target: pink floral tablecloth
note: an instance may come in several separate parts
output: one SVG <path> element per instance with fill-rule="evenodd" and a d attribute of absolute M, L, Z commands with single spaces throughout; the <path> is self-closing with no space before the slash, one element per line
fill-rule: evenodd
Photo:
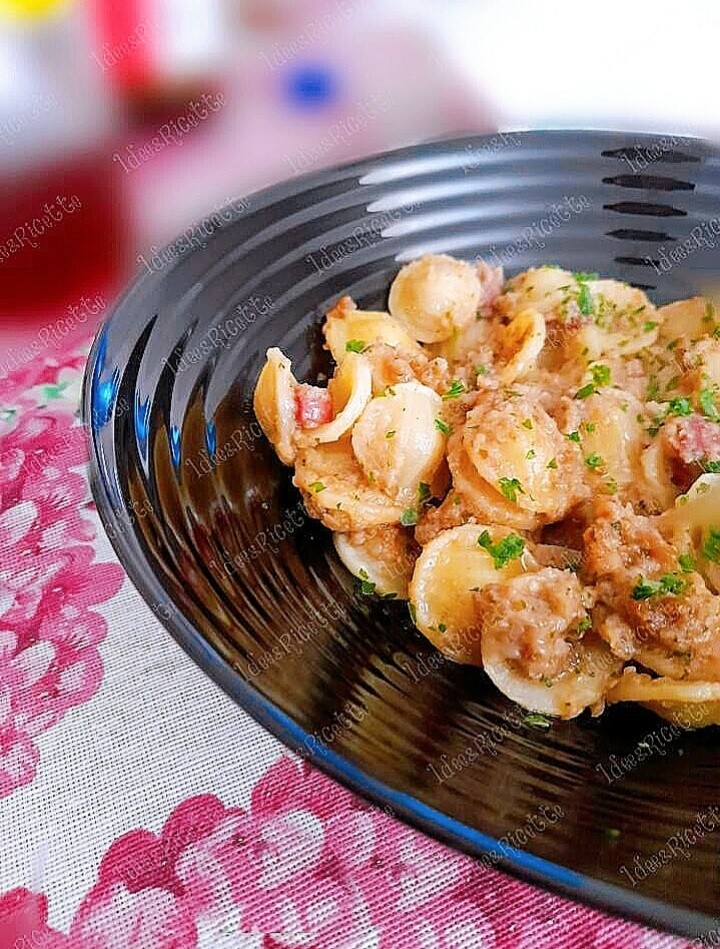
<path fill-rule="evenodd" d="M 0 949 L 166 949 L 243 947 L 333 949 L 542 949 L 546 947 L 670 949 L 687 943 L 587 909 L 518 882 L 442 846 L 365 803 L 292 755 L 220 691 L 180 650 L 126 578 L 100 526 L 85 477 L 85 437 L 77 411 L 88 340 L 64 353 L 56 345 L 10 372 L 0 370 L 0 900 Z"/>

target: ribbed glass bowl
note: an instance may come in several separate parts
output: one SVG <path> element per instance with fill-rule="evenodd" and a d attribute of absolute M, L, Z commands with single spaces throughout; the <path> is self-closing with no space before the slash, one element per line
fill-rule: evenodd
<path fill-rule="evenodd" d="M 336 778 L 438 838 L 572 897 L 689 935 L 716 929 L 720 883 L 716 831 L 685 838 L 664 861 L 669 846 L 720 803 L 719 730 L 680 733 L 649 713 L 624 706 L 543 729 L 531 726 L 479 670 L 446 663 L 410 624 L 405 605 L 363 596 L 336 556 L 327 530 L 307 517 L 288 470 L 279 465 L 252 412 L 252 391 L 268 347 L 278 345 L 291 357 L 298 379 L 314 382 L 330 369 L 319 329 L 323 315 L 340 294 L 350 293 L 362 308 L 382 309 L 392 277 L 402 263 L 429 251 L 503 263 L 509 275 L 544 262 L 610 275 L 646 288 L 657 303 L 706 291 L 720 270 L 720 158 L 706 143 L 645 135 L 567 131 L 520 133 L 425 144 L 299 178 L 238 202 L 147 262 L 146 272 L 123 297 L 95 339 L 85 379 L 84 416 L 90 440 L 92 490 L 107 531 L 132 580 L 173 636 L 209 675 L 266 727 Z"/>

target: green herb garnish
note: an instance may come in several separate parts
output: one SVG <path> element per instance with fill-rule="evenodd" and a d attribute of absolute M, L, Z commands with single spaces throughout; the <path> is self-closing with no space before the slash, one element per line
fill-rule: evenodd
<path fill-rule="evenodd" d="M 688 581 L 676 573 L 670 573 L 663 575 L 658 581 L 640 579 L 632 589 L 631 596 L 632 600 L 640 601 L 660 596 L 681 594 L 687 587 Z M 720 541 L 720 532 L 717 537 Z"/>
<path fill-rule="evenodd" d="M 442 400 L 446 401 L 457 398 L 466 391 L 465 385 L 462 381 L 455 379 L 451 383 L 447 391 L 442 396 Z"/>
<path fill-rule="evenodd" d="M 510 561 L 519 558 L 523 553 L 525 546 L 525 540 L 512 532 L 494 545 L 488 531 L 484 530 L 480 535 L 478 539 L 478 545 L 487 551 L 493 559 L 495 569 L 501 569 Z"/>
<path fill-rule="evenodd" d="M 361 353 L 366 349 L 366 344 L 364 341 L 356 339 L 352 339 L 346 342 L 346 348 L 345 346 L 347 352 Z"/>
<path fill-rule="evenodd" d="M 523 494 L 525 493 L 518 479 L 503 477 L 498 482 L 501 491 L 508 501 L 512 503 L 517 503 L 517 493 Z"/>
<path fill-rule="evenodd" d="M 706 536 L 702 549 L 702 553 L 705 558 L 714 563 L 720 562 L 720 530 L 710 528 Z"/>

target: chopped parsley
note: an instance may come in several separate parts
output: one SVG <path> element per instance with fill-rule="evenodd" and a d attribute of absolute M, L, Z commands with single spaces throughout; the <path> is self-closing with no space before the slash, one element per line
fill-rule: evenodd
<path fill-rule="evenodd" d="M 591 368 L 591 373 L 595 386 L 605 386 L 609 384 L 611 375 L 610 367 L 606 365 L 596 365 Z"/>
<path fill-rule="evenodd" d="M 646 397 L 648 401 L 656 401 L 660 393 L 660 389 L 658 380 L 656 376 L 650 375 L 648 381 Z"/>
<path fill-rule="evenodd" d="M 431 493 L 431 489 L 429 483 L 420 482 L 418 488 L 418 499 L 419 503 L 423 503 L 430 497 Z"/>
<path fill-rule="evenodd" d="M 476 375 L 481 376 L 485 376 L 488 374 L 488 370 L 486 366 L 481 364 L 475 365 L 475 371 Z"/>
<path fill-rule="evenodd" d="M 531 712 L 523 717 L 523 723 L 531 727 L 542 729 L 549 729 L 551 724 L 550 720 L 543 714 L 535 712 Z"/>
<path fill-rule="evenodd" d="M 408 527 L 416 525 L 418 520 L 418 515 L 416 510 L 412 508 L 408 508 L 401 514 L 400 522 L 402 526 Z"/>
<path fill-rule="evenodd" d="M 522 426 L 528 430 L 532 430 L 533 428 L 533 424 L 531 418 L 527 418 L 521 422 Z"/>
<path fill-rule="evenodd" d="M 376 584 L 370 580 L 367 571 L 361 568 L 359 571 L 359 577 L 361 581 L 361 591 L 363 595 L 371 595 L 375 592 Z"/>
<path fill-rule="evenodd" d="M 523 494 L 525 493 L 518 479 L 504 477 L 499 479 L 498 483 L 501 491 L 505 498 L 512 503 L 517 503 L 517 493 Z"/>
<path fill-rule="evenodd" d="M 534 449 L 529 449 L 525 456 L 526 460 L 531 460 L 535 458 L 536 457 L 536 453 Z"/>
<path fill-rule="evenodd" d="M 599 274 L 596 272 L 587 272 L 580 271 L 572 273 L 575 280 L 579 283 L 595 280 L 599 280 Z"/>
<path fill-rule="evenodd" d="M 320 481 L 315 481 L 309 485 L 310 490 L 317 494 L 326 489 L 326 485 Z"/>
<path fill-rule="evenodd" d="M 547 463 L 546 468 L 551 469 L 556 469 L 558 468 L 558 464 L 556 458 L 553 458 Z"/>
<path fill-rule="evenodd" d="M 592 433 L 595 431 L 596 427 L 596 423 L 590 422 L 586 422 L 585 424 L 584 422 L 584 427 L 587 433 Z"/>
<path fill-rule="evenodd" d="M 695 563 L 693 557 L 689 554 L 681 554 L 678 558 L 678 563 L 682 571 L 685 573 L 693 572 L 695 569 Z"/>
<path fill-rule="evenodd" d="M 577 399 L 585 399 L 594 394 L 596 390 L 595 383 L 589 383 L 577 390 L 574 397 Z"/>
<path fill-rule="evenodd" d="M 580 635 L 585 632 L 592 626 L 590 618 L 586 618 L 581 619 L 577 626 L 577 631 Z"/>
<path fill-rule="evenodd" d="M 645 332 L 650 332 L 658 326 L 658 323 L 655 321 L 646 321 L 643 328 Z"/>
<path fill-rule="evenodd" d="M 714 528 L 710 528 L 706 536 L 702 549 L 702 553 L 705 558 L 714 563 L 720 562 L 720 531 Z"/>
<path fill-rule="evenodd" d="M 525 540 L 518 535 L 511 533 L 498 542 L 493 544 L 492 539 L 488 531 L 484 530 L 480 535 L 477 542 L 479 546 L 486 550 L 492 558 L 496 571 L 502 568 L 510 561 L 516 559 L 522 555 L 525 547 Z"/>
<path fill-rule="evenodd" d="M 466 391 L 464 383 L 461 380 L 453 379 L 448 389 L 442 396 L 442 400 L 446 401 L 457 398 Z"/>
<path fill-rule="evenodd" d="M 599 469 L 604 463 L 602 457 L 595 453 L 592 453 L 585 458 L 585 463 L 587 467 L 593 470 Z"/>
<path fill-rule="evenodd" d="M 578 431 L 571 431 L 573 432 L 566 433 L 566 437 L 570 440 L 576 443 L 580 443 L 580 435 Z"/>
<path fill-rule="evenodd" d="M 444 623 L 439 623 L 437 629 L 438 627 L 438 631 L 442 633 L 446 631 L 447 627 Z"/>
<path fill-rule="evenodd" d="M 701 409 L 705 415 L 714 420 L 720 419 L 720 415 L 715 405 L 713 390 L 709 388 L 703 388 L 699 394 L 699 401 Z"/>
<path fill-rule="evenodd" d="M 394 437 L 396 433 L 396 430 L 389 430 L 385 432 L 385 437 L 386 439 L 390 439 Z"/>
<path fill-rule="evenodd" d="M 434 422 L 436 429 L 446 436 L 451 434 L 452 429 L 450 425 L 443 420 L 436 417 L 434 420 Z"/>
<path fill-rule="evenodd" d="M 692 407 L 690 402 L 687 398 L 681 397 L 677 397 L 672 399 L 668 402 L 667 415 L 683 416 L 681 417 L 689 416 L 692 412 Z"/>
<path fill-rule="evenodd" d="M 346 348 L 345 346 L 347 352 L 361 353 L 365 350 L 366 346 L 365 341 L 360 340 L 356 339 L 352 339 L 346 342 Z"/>
<path fill-rule="evenodd" d="M 581 283 L 577 301 L 579 309 L 582 315 L 588 316 L 594 314 L 594 303 L 589 288 L 586 283 Z"/>
<path fill-rule="evenodd" d="M 687 587 L 688 581 L 676 573 L 664 574 L 658 581 L 641 579 L 636 583 L 631 592 L 631 599 L 638 601 L 645 600 L 659 596 L 681 594 Z M 717 538 L 720 542 L 720 531 Z M 720 558 L 720 547 L 717 554 Z"/>
<path fill-rule="evenodd" d="M 720 461 L 706 461 L 701 462 L 702 469 L 706 472 L 712 473 L 716 473 L 720 472 Z"/>

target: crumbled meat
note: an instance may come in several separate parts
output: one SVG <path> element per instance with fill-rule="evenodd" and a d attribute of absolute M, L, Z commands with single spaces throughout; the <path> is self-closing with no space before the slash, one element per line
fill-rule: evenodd
<path fill-rule="evenodd" d="M 477 609 L 481 617 L 483 642 L 488 637 L 493 639 L 501 654 L 515 665 L 520 672 L 533 679 L 553 679 L 566 670 L 573 657 L 573 646 L 581 635 L 578 626 L 587 616 L 582 597 L 582 588 L 575 573 L 547 567 L 536 572 L 523 574 L 502 582 L 488 585 L 477 593 Z"/>
<path fill-rule="evenodd" d="M 634 514 L 630 507 L 609 500 L 598 503 L 595 521 L 585 533 L 583 577 L 596 585 L 597 599 L 607 610 L 595 628 L 618 656 L 625 659 L 634 658 L 660 674 L 693 679 L 718 679 L 720 675 L 720 599 L 710 592 L 699 573 L 680 573 L 677 549 L 664 540 L 651 518 Z M 677 589 L 665 592 L 657 586 L 663 577 L 671 579 Z M 646 596 L 648 587 L 656 589 Z"/>

